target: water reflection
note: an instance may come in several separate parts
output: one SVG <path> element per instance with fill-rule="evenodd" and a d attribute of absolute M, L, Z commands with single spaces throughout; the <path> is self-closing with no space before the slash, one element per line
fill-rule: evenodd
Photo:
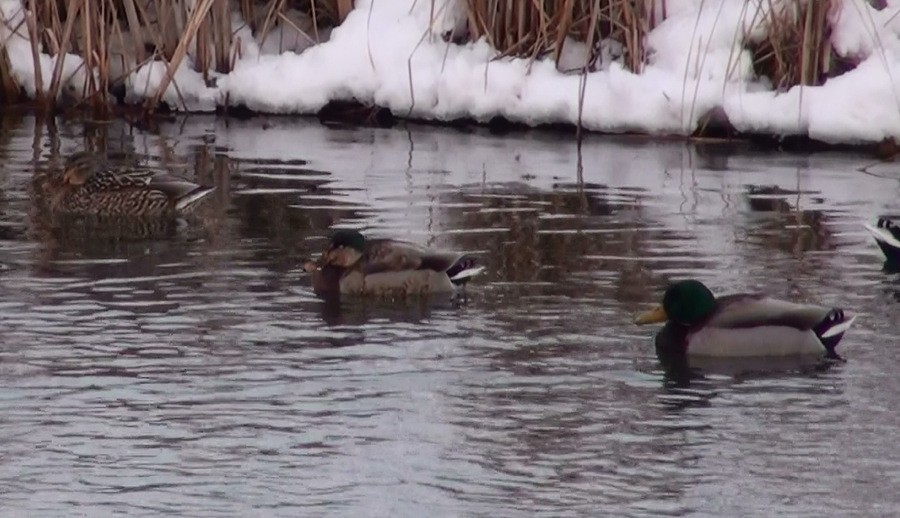
<path fill-rule="evenodd" d="M 813 193 L 804 193 L 798 190 L 784 189 L 774 186 L 749 185 L 746 193 L 751 211 L 764 213 L 766 217 L 754 220 L 748 228 L 748 238 L 764 247 L 771 247 L 786 252 L 796 254 L 813 250 L 833 249 L 834 245 L 826 214 L 821 210 L 800 208 L 801 195 L 810 195 L 809 203 L 821 204 L 825 201 Z"/>
<path fill-rule="evenodd" d="M 5 510 L 13 515 L 64 514 L 75 505 L 85 514 L 287 515 L 314 514 L 414 516 L 436 514 L 641 515 L 852 514 L 876 501 L 895 508 L 898 456 L 892 442 L 900 384 L 890 367 L 898 362 L 897 278 L 880 270 L 881 259 L 859 223 L 896 207 L 896 182 L 887 177 L 859 174 L 856 156 L 762 154 L 738 147 L 722 148 L 628 138 L 588 138 L 580 149 L 566 137 L 533 132 L 513 137 L 430 128 L 323 128 L 314 122 L 286 118 L 235 120 L 175 117 L 142 124 L 0 118 L 0 376 L 3 380 L 0 480 Z M 632 314 L 655 302 L 669 280 L 696 277 L 720 292 L 763 291 L 782 298 L 851 307 L 863 315 L 841 344 L 846 364 L 674 365 L 656 358 L 651 331 L 632 326 Z M 218 188 L 205 214 L 175 226 L 62 225 L 42 219 L 31 183 L 69 153 L 94 148 L 120 160 L 167 168 L 189 180 Z M 468 286 L 468 299 L 329 302 L 313 296 L 301 261 L 320 250 L 328 230 L 339 225 L 447 249 L 479 251 L 490 271 Z"/>

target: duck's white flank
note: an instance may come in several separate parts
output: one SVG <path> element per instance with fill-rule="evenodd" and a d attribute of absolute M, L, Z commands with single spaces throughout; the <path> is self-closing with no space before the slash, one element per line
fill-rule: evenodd
<path fill-rule="evenodd" d="M 759 327 L 739 329 L 703 328 L 691 337 L 688 354 L 692 356 L 727 357 L 749 357 L 758 356 L 769 357 L 822 354 L 826 349 L 812 330 L 802 331 L 794 328 L 782 326 L 762 326 Z"/>
<path fill-rule="evenodd" d="M 841 334 L 848 330 L 857 317 L 858 316 L 854 315 L 839 324 L 835 325 L 827 330 L 822 334 L 822 338 L 824 339 Z"/>
<path fill-rule="evenodd" d="M 485 270 L 485 266 L 476 266 L 476 267 L 465 269 L 459 272 L 451 278 L 450 277 L 451 281 L 458 281 L 474 277 L 480 274 Z"/>
<path fill-rule="evenodd" d="M 213 192 L 216 189 L 213 187 L 209 187 L 207 188 L 199 188 L 185 196 L 179 199 L 176 203 L 176 210 L 183 210 L 198 202 Z"/>

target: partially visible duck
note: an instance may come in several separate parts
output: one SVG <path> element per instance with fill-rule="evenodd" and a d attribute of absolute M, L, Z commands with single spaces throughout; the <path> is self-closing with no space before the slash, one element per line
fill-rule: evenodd
<path fill-rule="evenodd" d="M 80 152 L 68 157 L 61 175 L 56 175 L 43 183 L 43 189 L 49 196 L 49 208 L 54 213 L 103 216 L 142 216 L 149 217 L 173 215 L 189 211 L 214 191 L 214 187 L 204 187 L 192 182 L 162 172 L 132 169 L 116 171 L 104 166 L 100 158 L 90 152 Z"/>
<path fill-rule="evenodd" d="M 304 265 L 305 270 L 311 274 L 314 291 L 319 295 L 338 294 L 369 296 L 405 296 L 452 292 L 483 272 L 485 268 L 477 264 L 477 259 L 474 255 L 432 250 L 409 242 L 387 239 L 366 239 L 360 232 L 353 230 L 339 230 L 333 233 L 318 262 L 307 261 Z"/>
<path fill-rule="evenodd" d="M 803 355 L 824 353 L 827 357 L 838 358 L 836 347 L 855 319 L 855 315 L 840 308 L 829 308 L 808 304 L 800 304 L 776 299 L 763 294 L 736 294 L 717 297 L 701 282 L 694 280 L 685 280 L 670 285 L 665 292 L 660 306 L 637 317 L 634 322 L 639 325 L 653 323 L 668 322 L 656 338 L 657 352 L 668 356 L 677 355 L 735 357 Z"/>
<path fill-rule="evenodd" d="M 885 217 L 880 217 L 875 226 L 869 224 L 865 224 L 865 228 L 872 234 L 877 244 L 884 254 L 888 265 L 896 267 L 900 265 L 900 227 L 890 219 Z"/>

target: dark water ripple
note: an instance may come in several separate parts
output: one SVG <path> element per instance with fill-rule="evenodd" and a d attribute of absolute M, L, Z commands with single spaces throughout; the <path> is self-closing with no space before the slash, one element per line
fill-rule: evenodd
<path fill-rule="evenodd" d="M 29 119 L 3 119 L 0 132 L 0 495 L 4 516 L 621 516 L 897 516 L 900 512 L 897 431 L 900 277 L 882 271 L 881 258 L 860 225 L 880 213 L 897 211 L 900 177 L 890 165 L 869 167 L 866 157 L 824 154 L 805 156 L 625 139 L 590 139 L 579 154 L 568 138 L 534 134 L 504 137 L 414 127 L 406 130 L 332 129 L 289 119 L 244 122 L 195 117 L 163 124 L 151 133 L 118 122 L 99 127 L 63 121 L 44 127 Z M 765 290 L 782 297 L 853 307 L 862 315 L 841 346 L 847 363 L 709 363 L 687 373 L 662 366 L 653 353 L 650 330 L 633 327 L 630 316 L 655 300 L 668 279 L 697 276 L 722 291 Z M 31 183 L 63 155 L 85 145 L 107 149 L 121 160 L 163 167 L 219 189 L 203 213 L 176 228 L 89 229 L 49 223 L 40 215 Z M 357 226 L 427 244 L 483 253 L 490 271 L 469 288 L 468 299 L 327 304 L 311 294 L 301 260 L 320 249 L 324 232 L 336 226 Z"/>

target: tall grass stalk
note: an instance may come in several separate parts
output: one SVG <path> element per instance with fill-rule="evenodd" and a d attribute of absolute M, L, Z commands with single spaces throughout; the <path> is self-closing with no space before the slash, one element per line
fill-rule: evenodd
<path fill-rule="evenodd" d="M 229 72 L 240 55 L 232 23 L 232 12 L 239 12 L 258 38 L 263 38 L 279 24 L 299 30 L 288 13 L 298 10 L 310 17 L 316 41 L 320 29 L 338 24 L 352 11 L 352 0 L 24 0 L 27 11 L 21 33 L 31 37 L 31 54 L 38 86 L 35 101 L 48 107 L 66 93 L 74 93 L 75 102 L 101 107 L 108 105 L 108 92 L 121 85 L 122 78 L 152 59 L 166 63 L 166 77 L 144 105 L 147 110 L 155 109 L 185 57 L 193 51 L 197 70 L 205 74 Z M 635 74 L 642 71 L 647 59 L 646 34 L 666 19 L 670 0 L 460 0 L 465 8 L 469 38 L 486 38 L 502 56 L 561 59 L 570 39 L 583 44 L 589 54 L 580 66 L 585 75 L 601 57 L 601 41 L 618 41 L 623 48 L 622 63 Z M 796 85 L 817 85 L 835 73 L 834 55 L 830 42 L 830 15 L 841 3 L 837 0 L 763 0 L 756 22 L 765 25 L 768 36 L 760 41 L 738 43 L 751 49 L 756 74 L 771 78 L 776 88 L 783 89 Z M 17 97 L 19 88 L 12 79 L 10 61 L 5 48 L 0 48 L 0 86 L 7 102 Z M 74 86 L 66 75 L 66 54 L 78 54 L 85 62 L 84 84 Z M 53 65 L 51 78 L 39 67 L 44 53 L 59 57 Z M 584 104 L 586 82 L 582 81 L 579 93 L 579 117 Z"/>
<path fill-rule="evenodd" d="M 821 85 L 833 71 L 832 64 L 833 53 L 830 38 L 829 14 L 839 6 L 837 0 L 796 0 L 792 2 L 783 2 L 775 0 L 768 0 L 762 22 L 767 30 L 767 37 L 752 47 L 755 69 L 758 75 L 769 77 L 777 89 L 784 90 L 796 85 Z"/>
<path fill-rule="evenodd" d="M 470 31 L 475 38 L 485 37 L 504 56 L 514 56 L 538 58 L 550 55 L 559 62 L 567 36 L 579 42 L 599 42 L 603 39 L 614 39 L 624 46 L 625 62 L 629 69 L 636 73 L 642 70 L 645 58 L 645 35 L 663 19 L 655 8 L 657 2 L 653 0 L 561 0 L 553 1 L 531 0 L 465 0 Z M 592 45 L 589 62 L 594 62 L 599 56 L 599 48 Z M 661 12 L 665 15 L 666 9 L 663 1 Z"/>
<path fill-rule="evenodd" d="M 52 107 L 58 99 L 103 109 L 108 105 L 108 93 L 135 69 L 151 60 L 165 60 L 167 74 L 159 88 L 145 103 L 146 108 L 155 109 L 167 87 L 174 79 L 174 73 L 189 51 L 196 52 L 196 68 L 205 74 L 214 71 L 228 73 L 239 55 L 232 25 L 232 11 L 239 11 L 254 30 L 270 30 L 277 22 L 303 32 L 286 13 L 289 8 L 311 16 L 316 41 L 319 31 L 342 20 L 354 8 L 352 0 L 25 0 L 23 27 L 7 27 L 7 31 L 29 36 L 31 43 L 31 55 L 37 88 L 34 101 L 42 107 Z M 20 88 L 13 79 L 11 62 L 5 45 L 0 44 L 0 101 L 7 103 L 18 101 Z M 77 76 L 85 78 L 84 84 L 73 85 L 65 72 L 73 67 L 66 65 L 66 54 L 75 54 L 84 59 L 85 73 Z M 49 75 L 40 66 L 44 53 L 57 57 Z M 254 15 L 262 6 L 268 14 L 264 24 L 258 23 Z"/>

